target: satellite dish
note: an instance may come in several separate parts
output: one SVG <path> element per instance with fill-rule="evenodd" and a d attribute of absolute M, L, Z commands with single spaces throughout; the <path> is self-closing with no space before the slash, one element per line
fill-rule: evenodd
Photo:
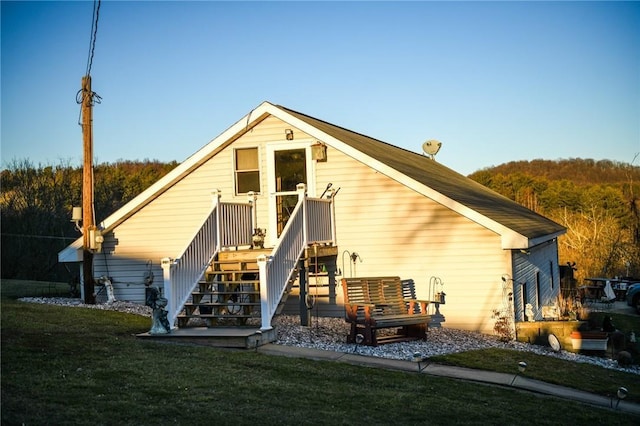
<path fill-rule="evenodd" d="M 428 140 L 422 144 L 422 148 L 425 154 L 429 155 L 433 159 L 443 144 L 439 141 L 435 140 Z"/>

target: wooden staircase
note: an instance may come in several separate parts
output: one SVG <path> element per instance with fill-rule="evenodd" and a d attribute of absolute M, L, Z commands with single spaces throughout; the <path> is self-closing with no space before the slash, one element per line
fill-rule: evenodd
<path fill-rule="evenodd" d="M 169 339 L 179 338 L 227 346 L 225 341 L 240 336 L 238 346 L 253 347 L 276 340 L 276 332 L 271 320 L 281 311 L 281 306 L 297 280 L 308 280 L 308 270 L 299 258 L 309 259 L 308 249 L 313 246 L 315 258 L 318 248 L 327 247 L 337 256 L 335 244 L 334 193 L 325 198 L 311 198 L 306 195 L 306 185 L 300 184 L 295 188 L 299 198 L 277 243 L 272 249 L 264 250 L 252 249 L 238 250 L 238 247 L 252 247 L 256 236 L 254 203 L 221 202 L 218 191 L 211 210 L 192 240 L 178 256 L 162 258 L 162 264 L 167 316 L 170 324 L 179 326 L 168 333 L 143 333 L 143 337 Z"/>
<path fill-rule="evenodd" d="M 211 264 L 205 275 L 205 279 L 201 280 L 192 295 L 191 301 L 184 304 L 184 310 L 177 318 L 179 328 L 183 328 L 203 326 L 209 327 L 228 326 L 242 326 L 253 327 L 260 326 L 260 301 L 259 272 L 256 259 L 260 254 L 268 254 L 270 250 L 239 250 L 235 251 L 222 252 Z"/>
<path fill-rule="evenodd" d="M 221 252 L 216 260 L 212 262 L 205 275 L 206 279 L 201 280 L 192 294 L 189 302 L 185 303 L 183 312 L 178 315 L 177 324 L 180 329 L 199 327 L 213 328 L 224 327 L 241 327 L 260 328 L 260 287 L 259 272 L 256 259 L 259 255 L 271 253 L 268 249 L 251 249 Z M 303 260 L 307 266 L 306 270 L 309 295 L 316 303 L 320 302 L 315 298 L 326 299 L 323 305 L 335 307 L 335 286 L 328 290 L 327 273 L 319 267 L 332 257 L 334 266 L 337 247 L 323 248 L 320 254 L 321 263 L 317 264 L 318 256 L 314 259 L 312 249 L 306 250 Z M 292 315 L 300 314 L 299 264 L 287 285 L 276 314 L 284 313 Z M 293 300 L 287 301 L 290 294 Z M 319 293 L 317 288 L 322 288 Z"/>
<path fill-rule="evenodd" d="M 306 265 L 306 289 L 300 288 L 301 280 L 294 281 L 288 289 L 289 300 L 284 300 L 279 307 L 278 313 L 289 315 L 303 315 L 304 310 L 313 311 L 313 315 L 332 317 L 340 317 L 344 315 L 344 308 L 337 304 L 337 282 L 336 277 L 338 248 L 334 246 L 321 247 L 316 250 L 310 246 L 305 252 L 303 260 Z"/>
<path fill-rule="evenodd" d="M 276 329 L 261 330 L 261 309 L 259 272 L 256 258 L 262 254 L 270 255 L 271 250 L 248 249 L 242 250 L 223 251 L 211 264 L 205 274 L 205 278 L 198 283 L 196 288 L 191 294 L 191 298 L 184 306 L 182 312 L 176 317 L 178 328 L 174 329 L 168 334 L 152 335 L 145 333 L 138 336 L 145 338 L 167 340 L 219 347 L 252 348 L 277 340 Z M 299 277 L 302 272 L 297 264 L 296 270 L 287 286 L 276 313 L 280 314 L 301 315 L 302 309 L 300 299 Z M 316 296 L 315 286 L 326 287 L 327 283 L 319 283 L 315 278 L 316 274 L 325 278 L 327 274 L 324 270 L 318 270 L 317 255 L 315 263 L 311 258 L 312 254 L 307 249 L 302 260 L 307 266 L 304 272 L 309 285 L 309 292 Z M 321 255 L 322 264 L 332 257 L 334 266 L 338 247 L 323 248 Z M 337 307 L 334 302 L 330 304 Z"/>

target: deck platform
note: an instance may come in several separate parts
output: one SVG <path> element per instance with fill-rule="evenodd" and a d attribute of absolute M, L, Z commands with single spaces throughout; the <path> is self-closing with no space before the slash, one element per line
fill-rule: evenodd
<path fill-rule="evenodd" d="M 213 328 L 201 327 L 190 327 L 188 328 L 178 328 L 172 329 L 170 334 L 150 334 L 149 332 L 138 334 L 137 337 L 147 339 L 163 341 L 172 341 L 178 343 L 186 343 L 217 347 L 251 349 L 275 341 L 277 337 L 275 328 L 268 330 L 260 330 L 259 328 L 247 327 L 217 327 Z"/>

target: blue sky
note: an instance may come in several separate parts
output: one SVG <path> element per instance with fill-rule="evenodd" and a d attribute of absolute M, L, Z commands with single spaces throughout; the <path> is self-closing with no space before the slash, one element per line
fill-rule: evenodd
<path fill-rule="evenodd" d="M 94 109 L 94 153 L 97 162 L 150 159 L 183 161 L 263 101 L 282 105 L 418 153 L 427 138 L 444 142 L 437 161 L 463 174 L 514 160 L 577 158 L 609 159 L 629 163 L 640 150 L 640 2 L 154 2 L 102 1 L 92 71 L 93 90 L 103 99 Z M 36 164 L 82 163 L 82 131 L 78 123 L 80 108 L 74 100 L 87 66 L 93 6 L 91 1 L 63 2 L 1 1 L 1 166 L 26 159 Z"/>

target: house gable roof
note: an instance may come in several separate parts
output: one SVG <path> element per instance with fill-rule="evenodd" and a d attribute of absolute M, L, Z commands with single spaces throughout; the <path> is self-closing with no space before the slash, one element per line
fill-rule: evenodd
<path fill-rule="evenodd" d="M 283 107 L 279 106 L 282 110 L 372 159 L 379 165 L 385 166 L 397 172 L 388 174 L 427 196 L 502 235 L 504 248 L 528 248 L 565 233 L 565 228 L 553 221 L 528 209 L 523 206 L 423 155 L 415 153 Z M 419 185 L 411 184 L 407 178 Z"/>
<path fill-rule="evenodd" d="M 272 115 L 316 138 L 346 153 L 407 186 L 501 235 L 503 248 L 528 248 L 563 234 L 566 230 L 562 226 L 532 211 L 423 155 L 415 153 L 281 106 L 264 102 L 249 113 L 136 197 L 102 222 L 101 227 L 107 232 L 117 226 L 240 136 L 254 127 L 268 116 Z M 59 253 L 58 257 L 60 262 L 81 261 L 78 250 L 82 248 L 82 237 Z"/>

